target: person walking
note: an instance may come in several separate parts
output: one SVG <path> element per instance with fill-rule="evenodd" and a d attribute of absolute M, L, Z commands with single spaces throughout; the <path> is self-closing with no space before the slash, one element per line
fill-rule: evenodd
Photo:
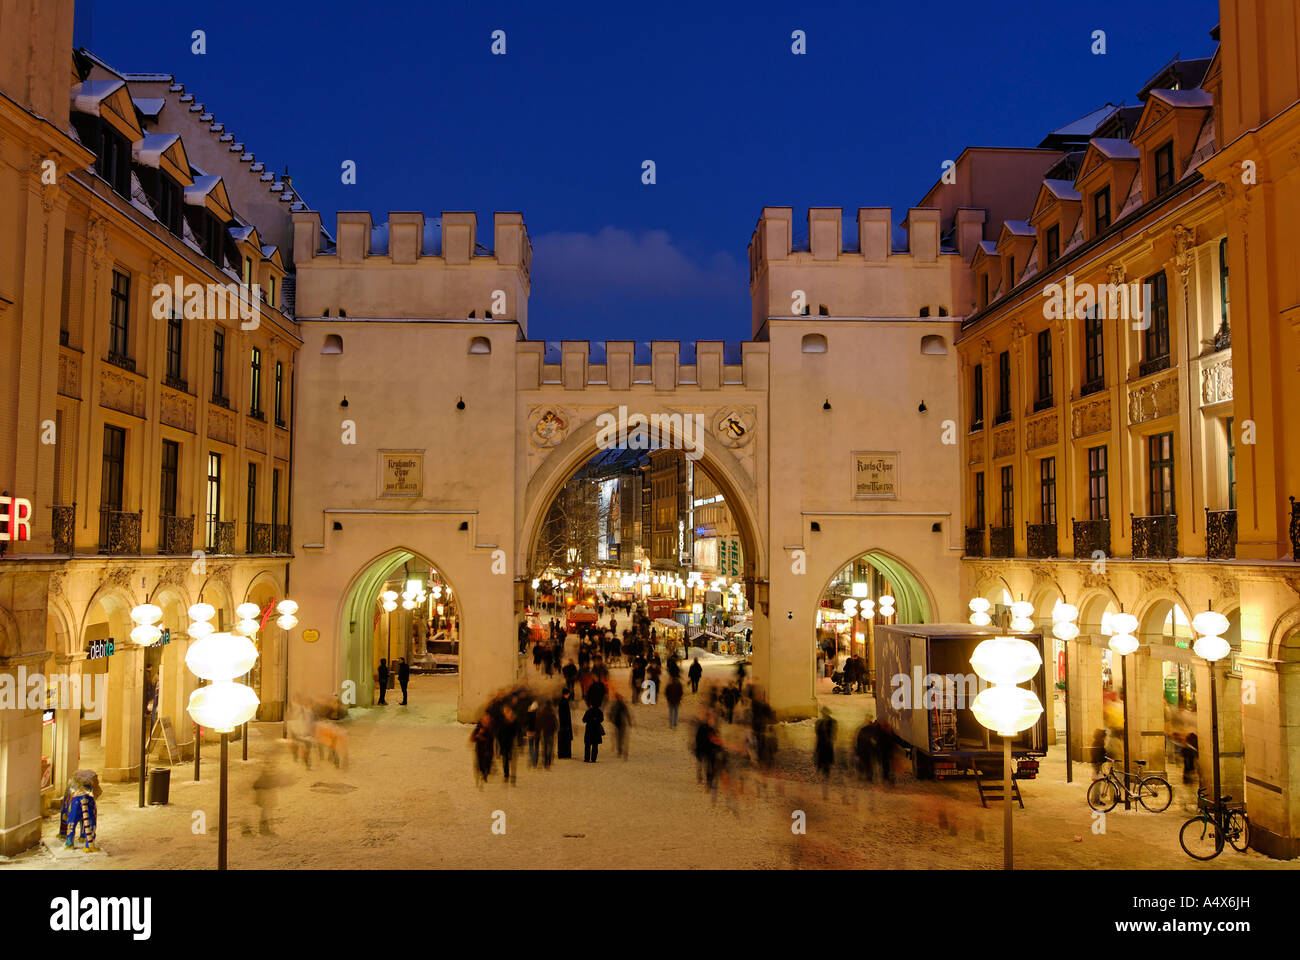
<path fill-rule="evenodd" d="M 493 735 L 491 726 L 492 722 L 490 714 L 485 712 L 479 722 L 471 733 L 470 742 L 475 752 L 475 783 L 481 788 L 488 778 L 491 772 L 493 751 Z"/>
<path fill-rule="evenodd" d="M 518 736 L 517 719 L 512 709 L 508 706 L 503 706 L 495 725 L 495 731 L 498 749 L 502 760 L 503 778 L 506 783 L 514 783 L 514 776 L 511 767 L 515 745 Z"/>
<path fill-rule="evenodd" d="M 550 699 L 541 702 L 536 712 L 536 728 L 540 743 L 543 765 L 546 770 L 550 768 L 554 752 L 556 731 L 558 723 L 557 713 Z"/>
<path fill-rule="evenodd" d="M 589 708 L 600 708 L 604 701 L 608 693 L 608 688 L 601 678 L 597 675 L 593 674 L 593 680 L 586 688 L 584 696 L 584 700 Z"/>
<path fill-rule="evenodd" d="M 691 686 L 692 693 L 697 693 L 702 673 L 702 669 L 697 656 L 692 661 L 690 668 L 688 670 L 688 676 Z"/>
<path fill-rule="evenodd" d="M 574 695 L 571 687 L 562 691 L 557 706 L 557 717 L 558 721 L 557 730 L 558 735 L 557 746 L 557 759 L 572 759 L 571 746 L 573 738 L 573 734 L 570 705 Z"/>
<path fill-rule="evenodd" d="M 617 753 L 624 760 L 628 760 L 629 736 L 629 731 L 632 721 L 631 715 L 626 702 L 616 690 L 612 696 L 610 711 L 610 718 L 615 728 Z"/>
<path fill-rule="evenodd" d="M 398 673 L 398 680 L 402 693 L 402 698 L 401 705 L 407 705 L 408 701 L 408 687 L 410 676 L 410 667 L 405 658 L 399 658 Z"/>
<path fill-rule="evenodd" d="M 386 701 L 385 696 L 389 681 L 389 671 L 386 659 L 381 657 L 377 672 L 379 691 L 378 705 L 386 705 Z"/>
<path fill-rule="evenodd" d="M 537 714 L 538 704 L 535 700 L 524 714 L 524 725 L 529 757 L 529 767 L 536 768 L 538 764 L 540 748 L 539 732 L 537 724 Z"/>
<path fill-rule="evenodd" d="M 668 706 L 668 715 L 670 728 L 676 729 L 680 704 L 684 693 L 683 685 L 678 677 L 674 675 L 670 679 L 665 691 L 665 696 Z"/>
<path fill-rule="evenodd" d="M 882 775 L 882 779 L 887 783 L 893 784 L 893 757 L 896 740 L 894 732 L 887 722 L 881 720 L 878 724 L 879 731 L 878 740 L 878 751 Z"/>
<path fill-rule="evenodd" d="M 603 739 L 604 733 L 603 721 L 604 717 L 603 713 L 598 706 L 591 706 L 584 714 L 582 719 L 585 727 L 584 734 L 584 762 L 596 762 L 599 746 Z"/>
<path fill-rule="evenodd" d="M 814 763 L 819 774 L 828 780 L 834 760 L 835 723 L 828 708 L 823 707 L 819 718 L 815 725 Z M 823 795 L 826 796 L 826 781 L 823 785 Z"/>
<path fill-rule="evenodd" d="M 860 776 L 868 782 L 873 782 L 873 766 L 875 757 L 878 752 L 879 725 L 872 721 L 863 724 L 858 730 L 855 741 L 855 751 Z"/>

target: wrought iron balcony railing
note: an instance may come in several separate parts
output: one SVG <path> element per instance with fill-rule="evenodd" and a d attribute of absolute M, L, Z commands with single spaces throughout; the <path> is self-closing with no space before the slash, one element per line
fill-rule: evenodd
<path fill-rule="evenodd" d="M 1300 504 L 1298 504 L 1295 497 L 1291 495 L 1290 499 L 1291 507 L 1290 536 L 1293 553 L 1293 559 L 1300 562 Z"/>
<path fill-rule="evenodd" d="M 159 555 L 189 555 L 193 549 L 194 516 L 184 517 L 160 514 Z"/>
<path fill-rule="evenodd" d="M 213 528 L 212 541 L 210 545 L 213 553 L 220 555 L 230 555 L 234 553 L 235 520 L 225 521 L 217 520 L 212 522 Z"/>
<path fill-rule="evenodd" d="M 965 555 L 972 557 L 982 557 L 985 555 L 984 546 L 984 531 L 983 527 L 967 527 L 965 530 Z"/>
<path fill-rule="evenodd" d="M 1074 552 L 1075 560 L 1091 560 L 1099 550 L 1106 557 L 1111 554 L 1111 535 L 1109 519 L 1091 520 L 1072 520 Z"/>
<path fill-rule="evenodd" d="M 253 522 L 248 524 L 248 531 L 246 545 L 246 552 L 250 554 L 270 554 L 272 550 L 272 528 L 270 524 Z"/>
<path fill-rule="evenodd" d="M 990 548 L 989 555 L 993 557 L 1014 557 L 1014 529 L 1011 525 L 1004 527 L 990 527 Z"/>
<path fill-rule="evenodd" d="M 56 505 L 52 507 L 53 551 L 59 554 L 72 554 L 75 549 L 75 520 L 76 506 L 75 502 L 71 505 Z"/>
<path fill-rule="evenodd" d="M 1027 524 L 1027 545 L 1026 552 L 1029 557 L 1040 558 L 1054 557 L 1058 555 L 1057 542 L 1057 523 L 1049 523 Z"/>
<path fill-rule="evenodd" d="M 142 511 L 133 513 L 101 507 L 100 513 L 101 519 L 100 524 L 99 553 L 114 555 L 140 555 L 140 539 L 142 523 Z"/>
<path fill-rule="evenodd" d="M 1237 514 L 1235 509 L 1229 510 L 1212 511 L 1206 508 L 1206 559 L 1235 559 L 1237 536 Z"/>
<path fill-rule="evenodd" d="M 1168 354 L 1163 354 L 1141 362 L 1139 366 L 1139 376 L 1144 376 L 1164 370 L 1168 369 L 1170 365 L 1170 358 Z"/>
<path fill-rule="evenodd" d="M 1176 514 L 1139 517 L 1130 514 L 1131 522 L 1132 544 L 1131 556 L 1136 559 L 1172 559 L 1178 556 L 1177 518 Z"/>

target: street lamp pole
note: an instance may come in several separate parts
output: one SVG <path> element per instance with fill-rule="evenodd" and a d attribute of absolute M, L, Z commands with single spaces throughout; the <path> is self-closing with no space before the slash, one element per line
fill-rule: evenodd
<path fill-rule="evenodd" d="M 156 625 L 162 616 L 162 610 L 154 604 L 147 602 L 131 609 L 130 618 L 136 625 L 130 633 L 131 640 L 140 648 L 142 657 L 141 678 L 140 759 L 139 808 L 145 807 L 145 782 L 147 774 L 147 750 L 148 670 L 146 649 L 159 641 L 163 633 Z"/>
<path fill-rule="evenodd" d="M 1217 697 L 1216 662 L 1231 653 L 1231 646 L 1223 637 L 1229 626 L 1229 620 L 1220 613 L 1213 611 L 1212 607 L 1194 617 L 1192 627 L 1202 636 L 1194 643 L 1194 652 L 1208 662 L 1210 679 L 1212 758 L 1212 781 L 1214 794 L 1210 801 L 1215 809 L 1219 803 L 1221 787 Z M 1221 831 L 1217 837 L 1217 842 L 1222 843 Z"/>

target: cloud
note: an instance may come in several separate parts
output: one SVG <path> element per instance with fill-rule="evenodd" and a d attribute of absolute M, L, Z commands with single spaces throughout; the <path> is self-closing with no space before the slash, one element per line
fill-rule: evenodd
<path fill-rule="evenodd" d="M 671 300 L 686 298 L 697 300 L 733 300 L 748 293 L 747 268 L 727 252 L 718 252 L 702 261 L 688 255 L 675 245 L 667 230 L 650 230 L 637 233 L 608 225 L 596 233 L 546 233 L 533 238 L 532 277 L 534 295 L 549 302 L 588 303 L 618 299 Z"/>

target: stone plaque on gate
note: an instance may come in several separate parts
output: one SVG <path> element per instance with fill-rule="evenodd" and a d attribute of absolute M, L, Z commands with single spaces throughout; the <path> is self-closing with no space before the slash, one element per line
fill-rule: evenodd
<path fill-rule="evenodd" d="M 417 498 L 422 496 L 422 470 L 424 450 L 382 450 L 380 456 L 379 497 L 408 497 Z"/>
<path fill-rule="evenodd" d="M 853 453 L 853 499 L 894 499 L 898 497 L 899 472 L 898 467 L 898 452 L 860 451 Z"/>

